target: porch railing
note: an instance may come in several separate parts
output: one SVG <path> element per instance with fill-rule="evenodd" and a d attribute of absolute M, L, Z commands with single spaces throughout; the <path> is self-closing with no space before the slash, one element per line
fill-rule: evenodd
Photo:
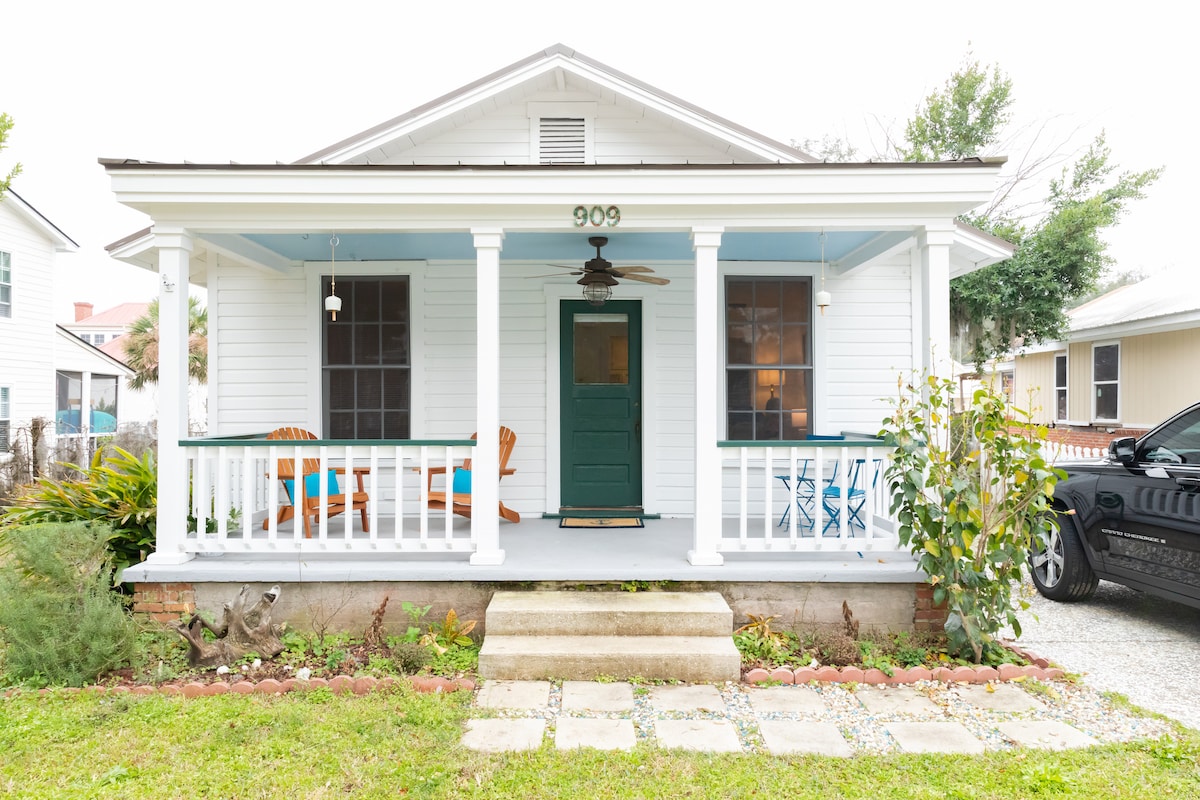
<path fill-rule="evenodd" d="M 468 519 L 455 518 L 450 509 L 428 509 L 427 470 L 454 465 L 469 457 L 475 440 L 268 440 L 261 435 L 181 440 L 186 455 L 190 513 L 184 550 L 196 554 L 314 552 L 475 552 L 475 544 Z M 280 477 L 280 462 L 293 464 L 292 474 L 303 475 L 302 459 L 317 459 L 320 477 L 335 469 L 339 491 L 348 494 L 356 492 L 360 475 L 368 498 L 366 531 L 356 509 L 330 517 L 328 479 L 318 479 L 320 512 L 312 523 L 311 538 L 305 536 L 304 520 L 299 514 L 281 524 L 279 511 L 291 503 Z M 443 490 L 443 480 L 453 480 L 448 476 L 434 476 L 433 491 Z M 289 489 L 293 495 L 306 491 L 303 477 Z"/>
<path fill-rule="evenodd" d="M 842 438 L 835 437 L 798 441 L 718 441 L 723 458 L 723 523 L 718 552 L 856 551 L 900 549 L 895 522 L 889 516 L 890 500 L 884 475 L 889 451 L 877 437 L 849 434 Z"/>

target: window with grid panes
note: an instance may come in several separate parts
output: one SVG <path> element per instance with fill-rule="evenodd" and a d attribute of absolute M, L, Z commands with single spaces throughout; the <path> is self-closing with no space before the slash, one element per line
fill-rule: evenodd
<path fill-rule="evenodd" d="M 409 280 L 404 276 L 337 278 L 337 293 L 343 302 L 335 322 L 322 310 L 323 330 L 322 364 L 325 419 L 324 437 L 332 439 L 405 439 L 410 437 L 411 367 L 409 319 Z M 330 277 L 324 277 L 321 298 L 330 295 Z"/>
<path fill-rule="evenodd" d="M 728 277 L 725 286 L 726 384 L 727 438 L 731 440 L 802 440 L 812 429 L 813 368 L 812 361 L 811 279 L 807 277 Z"/>
<path fill-rule="evenodd" d="M 12 318 L 12 277 L 11 254 L 5 251 L 0 251 L 0 318 Z"/>

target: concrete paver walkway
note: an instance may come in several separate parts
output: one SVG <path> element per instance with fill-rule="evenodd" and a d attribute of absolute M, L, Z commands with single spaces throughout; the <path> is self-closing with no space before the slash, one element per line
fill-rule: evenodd
<path fill-rule="evenodd" d="M 643 686 L 620 682 L 485 681 L 476 693 L 472 717 L 462 740 L 465 747 L 486 752 L 516 751 L 543 747 L 628 750 L 640 744 L 705 752 L 815 753 L 836 756 L 875 752 L 979 753 L 1020 747 L 1061 749 L 1160 736 L 1170 729 L 1165 722 L 1131 716 L 1088 688 L 1063 682 L 998 683 L 983 685 L 928 683 L 893 686 L 849 686 L 842 684 L 814 684 L 802 686 L 749 687 L 740 684 Z"/>

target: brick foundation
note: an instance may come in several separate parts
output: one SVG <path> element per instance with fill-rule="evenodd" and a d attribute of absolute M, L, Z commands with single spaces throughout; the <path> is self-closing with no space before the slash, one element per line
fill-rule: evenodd
<path fill-rule="evenodd" d="M 943 629 L 948 616 L 947 608 L 945 602 L 935 607 L 933 599 L 933 586 L 926 583 L 915 585 L 915 596 L 913 630 L 917 632 L 929 632 L 940 633 Z"/>
<path fill-rule="evenodd" d="M 134 585 L 132 611 L 137 615 L 146 616 L 164 623 L 178 620 L 181 616 L 193 614 L 196 608 L 195 587 L 190 583 L 138 583 Z"/>

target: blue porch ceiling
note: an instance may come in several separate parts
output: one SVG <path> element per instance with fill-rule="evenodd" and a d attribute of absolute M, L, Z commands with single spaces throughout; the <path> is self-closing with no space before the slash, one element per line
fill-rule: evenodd
<path fill-rule="evenodd" d="M 622 232 L 614 229 L 589 227 L 578 231 L 549 233 L 515 232 L 506 234 L 501 253 L 501 260 L 528 261 L 584 261 L 596 253 L 587 241 L 589 236 L 604 235 L 610 240 L 601 253 L 612 262 L 659 261 L 690 261 L 694 256 L 690 235 L 685 232 Z M 340 233 L 336 256 L 338 261 L 434 260 L 474 260 L 473 236 L 468 232 L 438 233 Z M 794 261 L 817 262 L 822 257 L 818 232 L 727 232 L 723 235 L 719 253 L 720 259 L 734 261 Z M 330 257 L 330 233 L 321 232 L 306 234 L 246 234 L 245 238 L 287 259 L 297 261 L 328 261 Z M 878 231 L 828 232 L 825 247 L 825 261 L 835 263 L 882 233 Z"/>

